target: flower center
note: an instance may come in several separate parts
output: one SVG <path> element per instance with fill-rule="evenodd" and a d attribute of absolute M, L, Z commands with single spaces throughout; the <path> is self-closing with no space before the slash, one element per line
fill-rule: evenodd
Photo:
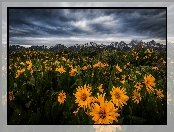
<path fill-rule="evenodd" d="M 100 118 L 104 119 L 106 116 L 106 114 L 105 110 L 100 110 L 99 115 L 100 113 Z"/>
<path fill-rule="evenodd" d="M 86 100 L 87 96 L 87 95 L 83 93 L 81 96 L 81 100 L 84 101 Z"/>
<path fill-rule="evenodd" d="M 140 97 L 137 93 L 136 97 L 139 101 Z"/>
<path fill-rule="evenodd" d="M 60 97 L 61 100 L 63 97 L 63 95 L 58 96 Z"/>
<path fill-rule="evenodd" d="M 120 94 L 118 93 L 116 93 L 115 96 L 116 99 L 119 99 L 120 98 Z"/>

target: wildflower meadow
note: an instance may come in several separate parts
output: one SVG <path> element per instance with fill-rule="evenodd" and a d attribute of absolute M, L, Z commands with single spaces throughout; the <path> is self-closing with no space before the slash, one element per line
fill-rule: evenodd
<path fill-rule="evenodd" d="M 167 103 L 166 58 L 166 52 L 162 51 L 158 51 L 151 48 L 147 48 L 142 46 L 138 46 L 128 51 L 108 50 L 96 51 L 95 49 L 90 51 L 81 50 L 77 51 L 59 50 L 61 51 L 38 51 L 33 49 L 23 50 L 9 51 L 8 60 L 8 124 L 40 124 L 44 125 L 65 124 L 104 124 L 135 125 L 139 124 L 158 125 L 167 124 Z"/>

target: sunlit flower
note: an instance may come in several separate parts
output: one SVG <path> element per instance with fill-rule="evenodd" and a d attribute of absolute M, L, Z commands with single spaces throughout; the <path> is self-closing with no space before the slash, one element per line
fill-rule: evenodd
<path fill-rule="evenodd" d="M 70 72 L 70 76 L 75 76 L 77 72 L 77 65 L 75 68 L 71 68 L 71 72 L 70 70 L 69 74 Z"/>
<path fill-rule="evenodd" d="M 83 70 L 87 70 L 87 66 L 83 66 L 82 70 L 83 68 Z"/>
<path fill-rule="evenodd" d="M 139 92 L 137 92 L 139 91 L 135 89 L 133 92 L 132 101 L 133 99 L 135 104 L 135 101 L 138 105 L 139 102 L 139 100 L 140 102 L 142 98 L 141 97 Z"/>
<path fill-rule="evenodd" d="M 116 68 L 119 72 L 122 72 L 122 70 L 118 65 L 117 63 Z"/>
<path fill-rule="evenodd" d="M 102 63 L 99 61 L 99 62 L 93 65 L 93 69 L 94 68 L 100 67 Z"/>
<path fill-rule="evenodd" d="M 163 60 L 163 64 L 166 64 L 166 61 Z"/>
<path fill-rule="evenodd" d="M 51 67 L 47 67 L 48 70 L 51 71 L 52 71 L 52 68 Z"/>
<path fill-rule="evenodd" d="M 123 105 L 124 107 L 125 103 L 127 105 L 126 101 L 130 98 L 125 94 L 127 93 L 125 88 L 120 89 L 120 87 L 115 88 L 114 85 L 111 92 L 110 90 L 111 98 L 114 104 L 116 104 L 116 106 L 120 107 L 121 109 Z"/>
<path fill-rule="evenodd" d="M 147 59 L 148 57 L 149 56 L 144 56 L 143 59 Z"/>
<path fill-rule="evenodd" d="M 58 73 L 62 73 L 66 72 L 63 66 L 59 67 L 61 68 L 56 68 L 55 72 L 56 71 L 60 72 Z"/>
<path fill-rule="evenodd" d="M 142 86 L 140 82 L 137 82 L 134 87 L 138 89 L 139 90 L 141 90 L 141 87 L 143 87 L 143 84 Z"/>
<path fill-rule="evenodd" d="M 26 65 L 27 63 L 28 65 L 32 63 L 31 60 L 30 61 L 26 61 Z"/>
<path fill-rule="evenodd" d="M 73 66 L 69 64 L 66 64 L 70 67 L 68 68 L 73 68 Z"/>
<path fill-rule="evenodd" d="M 105 66 L 103 67 L 109 66 L 109 64 L 107 63 L 102 64 Z"/>
<path fill-rule="evenodd" d="M 102 89 L 103 84 L 101 84 L 98 88 L 100 92 L 102 92 L 103 94 L 104 89 Z"/>
<path fill-rule="evenodd" d="M 25 65 L 24 62 L 19 63 L 22 65 Z"/>
<path fill-rule="evenodd" d="M 58 101 L 61 105 L 62 102 L 63 104 L 66 98 L 66 94 L 67 93 L 63 92 L 63 89 L 62 91 L 58 96 Z"/>
<path fill-rule="evenodd" d="M 128 68 L 126 67 L 128 66 L 124 65 L 124 69 Z"/>
<path fill-rule="evenodd" d="M 128 75 L 128 80 L 132 80 L 130 75 Z"/>
<path fill-rule="evenodd" d="M 153 53 L 153 48 L 151 52 L 150 49 L 147 49 L 147 51 L 149 54 Z"/>
<path fill-rule="evenodd" d="M 61 58 L 63 59 L 61 60 L 66 61 L 66 58 L 64 57 Z"/>
<path fill-rule="evenodd" d="M 27 67 L 28 70 L 31 70 L 32 66 L 32 63 L 31 62 L 27 63 L 29 64 Z"/>
<path fill-rule="evenodd" d="M 122 56 L 126 58 L 127 56 L 128 55 L 124 55 Z"/>
<path fill-rule="evenodd" d="M 72 112 L 75 114 L 75 117 L 78 112 L 79 110 L 79 106 L 76 111 Z"/>
<path fill-rule="evenodd" d="M 92 73 L 92 78 L 94 75 L 94 73 Z"/>
<path fill-rule="evenodd" d="M 98 98 L 100 98 L 98 103 L 93 103 L 91 106 L 91 110 L 90 115 L 93 116 L 92 120 L 94 120 L 94 124 L 112 124 L 114 120 L 117 122 L 118 122 L 118 121 L 117 117 L 121 115 L 117 113 L 118 109 L 119 108 L 115 108 L 113 103 L 111 101 L 107 102 L 109 101 L 104 101 L 104 94 L 103 96 L 98 94 Z"/>
<path fill-rule="evenodd" d="M 76 98 L 75 103 L 79 103 L 78 104 L 79 107 L 83 107 L 85 111 L 85 108 L 89 107 L 92 99 L 90 89 L 91 91 L 91 86 L 88 85 L 87 87 L 85 83 L 84 87 L 80 86 L 82 87 L 78 86 L 77 91 L 75 94 L 73 93 L 74 94 Z"/>
<path fill-rule="evenodd" d="M 158 91 L 156 88 L 156 94 L 157 98 L 163 98 L 164 96 L 162 92 L 164 91 L 159 89 Z"/>
<path fill-rule="evenodd" d="M 152 67 L 153 70 L 158 70 L 158 67 L 154 66 L 156 67 Z"/>
<path fill-rule="evenodd" d="M 10 93 L 9 91 L 9 97 L 10 101 L 13 100 L 14 100 L 14 95 L 12 90 Z"/>
<path fill-rule="evenodd" d="M 93 127 L 97 130 L 94 132 L 116 132 L 116 128 L 118 128 L 118 130 L 122 130 L 121 126 L 119 125 L 93 125 Z"/>
<path fill-rule="evenodd" d="M 137 72 L 140 76 L 141 74 L 141 72 L 140 71 L 136 71 L 136 74 Z"/>
<path fill-rule="evenodd" d="M 125 80 L 126 76 L 124 75 L 122 75 L 122 79 Z"/>
<path fill-rule="evenodd" d="M 167 102 L 169 105 L 170 100 L 171 101 L 173 100 L 169 97 L 172 95 L 167 92 Z"/>
<path fill-rule="evenodd" d="M 107 66 L 110 66 L 106 63 L 101 63 L 101 67 L 103 68 Z"/>
<path fill-rule="evenodd" d="M 144 85 L 145 83 L 146 89 L 149 94 L 155 90 L 151 87 L 156 85 L 155 80 L 155 79 L 151 74 L 147 76 L 146 74 L 144 77 L 144 83 L 143 81 Z"/>
<path fill-rule="evenodd" d="M 15 78 L 18 78 L 20 75 L 20 70 L 17 70 L 17 72 Z"/>
<path fill-rule="evenodd" d="M 10 65 L 9 68 L 10 69 L 13 67 Z"/>
<path fill-rule="evenodd" d="M 31 76 L 33 74 L 33 70 L 31 70 L 30 72 Z"/>
<path fill-rule="evenodd" d="M 114 75 L 114 79 L 115 81 L 121 79 L 119 78 L 115 76 Z"/>
<path fill-rule="evenodd" d="M 139 57 L 139 56 L 137 54 L 136 59 L 137 61 Z"/>
<path fill-rule="evenodd" d="M 120 81 L 123 85 L 125 82 L 125 80 Z"/>
<path fill-rule="evenodd" d="M 23 73 L 25 71 L 24 67 L 23 69 L 17 70 L 17 72 L 15 78 L 18 78 L 22 72 Z"/>

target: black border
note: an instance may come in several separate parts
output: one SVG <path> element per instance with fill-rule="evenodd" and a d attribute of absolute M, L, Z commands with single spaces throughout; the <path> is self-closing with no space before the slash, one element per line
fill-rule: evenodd
<path fill-rule="evenodd" d="M 139 9 L 166 9 L 166 89 L 167 87 L 167 7 L 7 7 L 7 125 L 15 125 L 13 124 L 9 124 L 9 118 L 8 114 L 9 104 L 9 82 L 8 84 L 9 80 L 9 10 L 12 9 L 136 9 L 134 10 Z M 77 125 L 115 125 L 113 124 L 74 124 Z M 166 124 L 157 124 L 160 125 L 167 125 L 167 102 L 166 104 Z M 75 125 L 73 124 L 57 124 L 60 125 Z M 31 124 L 34 125 L 43 125 L 41 124 Z M 166 101 L 167 99 L 167 91 L 166 93 Z M 124 124 L 129 126 L 131 124 Z M 147 124 L 150 125 L 156 125 L 154 124 Z M 117 124 L 118 125 L 123 125 L 123 124 Z M 143 125 L 141 124 L 135 124 L 138 125 Z M 31 125 L 29 124 L 24 124 L 26 125 Z M 19 124 L 21 125 L 23 125 L 23 124 Z M 17 125 L 18 125 L 18 124 L 14 124 Z M 49 123 L 48 125 L 50 125 Z"/>

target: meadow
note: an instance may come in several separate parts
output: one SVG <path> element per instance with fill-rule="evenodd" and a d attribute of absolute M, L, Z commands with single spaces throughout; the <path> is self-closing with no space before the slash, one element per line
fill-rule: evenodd
<path fill-rule="evenodd" d="M 167 124 L 167 102 L 166 97 L 167 93 L 166 68 L 166 52 L 160 51 L 156 51 L 153 49 L 148 49 L 142 46 L 138 46 L 126 52 L 114 50 L 110 51 L 108 50 L 98 51 L 94 50 L 86 52 L 85 50 L 73 51 L 62 50 L 58 52 L 52 51 L 23 50 L 15 51 L 9 51 L 8 66 L 8 88 L 9 92 L 8 107 L 8 124 L 40 124 L 44 125 L 48 124 L 52 125 L 57 124 L 120 124 L 124 125 L 135 124 L 146 124 L 150 125 L 155 124 Z"/>

